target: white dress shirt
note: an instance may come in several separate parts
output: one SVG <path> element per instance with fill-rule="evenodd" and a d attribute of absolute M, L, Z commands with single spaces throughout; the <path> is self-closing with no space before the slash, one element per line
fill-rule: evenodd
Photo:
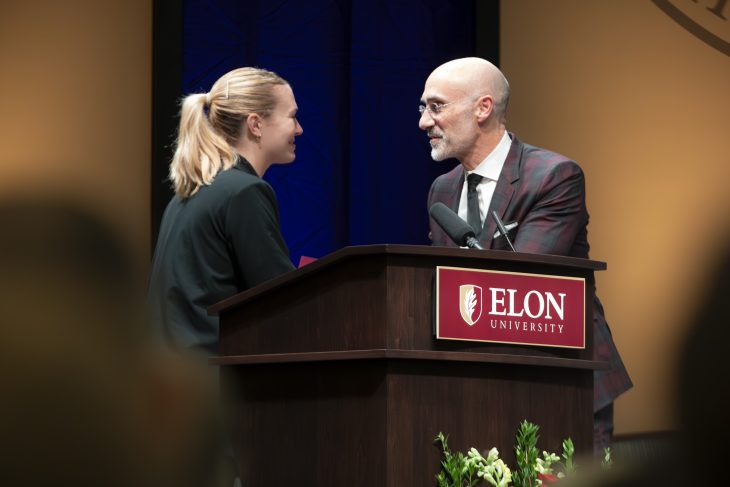
<path fill-rule="evenodd" d="M 492 151 L 477 167 L 474 171 L 466 172 L 458 209 L 458 216 L 467 222 L 467 199 L 468 185 L 467 178 L 469 174 L 475 173 L 483 177 L 476 189 L 478 196 L 479 204 L 480 220 L 483 226 L 497 182 L 510 148 L 511 144 L 511 140 L 506 130 L 501 140 Z"/>

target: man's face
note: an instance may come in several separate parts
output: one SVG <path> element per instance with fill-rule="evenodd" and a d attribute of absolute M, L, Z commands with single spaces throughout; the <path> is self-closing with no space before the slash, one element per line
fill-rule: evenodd
<path fill-rule="evenodd" d="M 462 161 L 468 152 L 473 146 L 476 139 L 478 127 L 473 108 L 472 100 L 465 90 L 458 88 L 455 83 L 443 76 L 434 73 L 427 79 L 421 99 L 422 111 L 418 127 L 427 132 L 431 147 L 431 156 L 434 160 L 439 161 L 452 157 Z"/>

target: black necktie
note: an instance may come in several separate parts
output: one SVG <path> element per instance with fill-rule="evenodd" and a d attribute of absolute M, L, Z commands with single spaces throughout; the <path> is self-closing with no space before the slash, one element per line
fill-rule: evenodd
<path fill-rule="evenodd" d="M 479 208 L 479 198 L 476 190 L 477 186 L 483 177 L 475 173 L 473 173 L 468 175 L 467 180 L 468 185 L 467 196 L 467 221 L 474 230 L 477 238 L 481 232 L 482 226 Z"/>

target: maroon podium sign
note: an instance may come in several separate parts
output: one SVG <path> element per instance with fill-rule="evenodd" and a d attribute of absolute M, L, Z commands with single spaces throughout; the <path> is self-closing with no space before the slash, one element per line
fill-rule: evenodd
<path fill-rule="evenodd" d="M 436 339 L 506 343 L 571 348 L 585 348 L 585 280 L 581 278 L 566 277 L 439 266 L 436 272 Z"/>

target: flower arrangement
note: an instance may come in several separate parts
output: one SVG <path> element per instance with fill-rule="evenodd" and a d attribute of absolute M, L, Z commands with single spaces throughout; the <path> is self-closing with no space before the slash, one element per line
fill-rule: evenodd
<path fill-rule="evenodd" d="M 471 487 L 485 482 L 495 487 L 534 487 L 555 484 L 562 478 L 574 474 L 576 467 L 574 460 L 574 446 L 570 437 L 562 442 L 562 454 L 560 458 L 554 453 L 543 451 L 540 457 L 537 445 L 539 426 L 524 420 L 519 426 L 516 437 L 515 453 L 517 462 L 513 471 L 499 458 L 498 448 L 492 448 L 487 454 L 486 458 L 475 448 L 471 447 L 465 456 L 462 452 L 452 452 L 447 443 L 448 438 L 439 432 L 434 441 L 440 444 L 443 453 L 442 468 L 436 476 L 437 486 L 442 487 Z M 610 468 L 612 463 L 610 447 L 604 450 L 603 468 Z"/>

